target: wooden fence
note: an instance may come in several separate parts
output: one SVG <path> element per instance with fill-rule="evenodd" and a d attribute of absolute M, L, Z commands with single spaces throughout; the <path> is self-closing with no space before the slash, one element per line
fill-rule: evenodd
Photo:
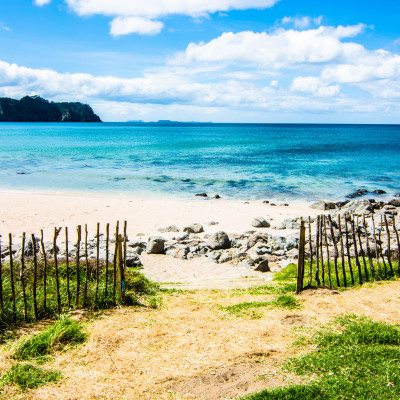
<path fill-rule="evenodd" d="M 39 239 L 32 233 L 30 244 L 24 232 L 22 236 L 21 245 L 17 255 L 15 251 L 16 242 L 11 233 L 6 241 L 0 242 L 0 255 L 2 245 L 9 248 L 5 253 L 4 258 L 0 257 L 0 321 L 4 323 L 35 320 L 45 317 L 51 314 L 60 314 L 67 310 L 81 308 L 98 308 L 107 307 L 125 302 L 125 280 L 127 249 L 127 223 L 125 220 L 122 235 L 119 231 L 119 221 L 116 225 L 114 238 L 110 240 L 110 225 L 106 224 L 105 235 L 105 258 L 100 258 L 100 226 L 98 222 L 95 240 L 95 257 L 88 259 L 88 229 L 86 224 L 83 231 L 81 224 L 76 228 L 76 240 L 72 246 L 75 254 L 71 256 L 71 245 L 68 228 L 55 228 L 51 247 L 45 245 L 43 230 Z M 65 247 L 65 253 L 61 256 L 57 243 L 62 241 Z"/>
<path fill-rule="evenodd" d="M 394 214 L 388 215 L 384 214 L 379 217 L 373 214 L 358 216 L 346 214 L 333 219 L 331 215 L 319 215 L 313 224 L 310 218 L 306 221 L 301 220 L 296 293 L 308 288 L 332 288 L 352 286 L 366 282 L 389 279 L 400 275 L 399 254 L 400 250 L 399 235 L 396 225 Z"/>

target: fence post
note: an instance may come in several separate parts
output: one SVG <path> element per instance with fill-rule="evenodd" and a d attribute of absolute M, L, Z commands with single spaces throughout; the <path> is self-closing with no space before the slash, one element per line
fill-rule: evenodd
<path fill-rule="evenodd" d="M 15 324 L 16 322 L 16 299 L 15 290 L 14 277 L 13 262 L 12 243 L 12 235 L 10 232 L 9 237 L 9 248 L 10 268 L 10 279 L 12 292 L 13 302 L 13 320 Z"/>
<path fill-rule="evenodd" d="M 116 252 L 117 250 L 116 259 L 116 268 L 117 278 L 116 278 L 119 295 L 119 296 L 121 303 L 124 303 L 125 297 L 125 291 L 124 270 L 124 266 L 122 242 L 123 242 L 122 235 L 118 235 L 117 237 L 117 241 Z"/>
<path fill-rule="evenodd" d="M 300 231 L 299 250 L 298 260 L 297 277 L 296 294 L 298 294 L 302 291 L 303 287 L 304 275 L 304 270 L 305 248 L 305 235 L 306 231 L 305 224 L 304 220 L 302 218 L 301 223 Z"/>
<path fill-rule="evenodd" d="M 3 300 L 3 290 L 2 273 L 2 266 L 1 249 L 1 234 L 0 237 L 0 300 L 1 316 L 2 320 L 3 318 L 3 305 L 4 307 Z"/>
<path fill-rule="evenodd" d="M 24 232 L 22 236 L 21 258 L 20 281 L 21 280 L 23 294 L 24 310 L 24 317 L 26 323 L 28 320 L 28 311 L 26 293 L 25 271 L 25 249 L 26 233 Z"/>
<path fill-rule="evenodd" d="M 33 280 L 33 295 L 34 309 L 35 321 L 38 321 L 38 316 L 37 295 L 37 263 L 36 244 L 36 240 L 34 234 L 31 234 L 32 243 L 33 249 L 34 264 L 34 268 L 33 273 L 34 273 Z"/>

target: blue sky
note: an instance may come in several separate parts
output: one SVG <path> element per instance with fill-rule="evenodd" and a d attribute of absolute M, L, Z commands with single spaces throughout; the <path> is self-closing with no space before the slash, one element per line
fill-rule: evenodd
<path fill-rule="evenodd" d="M 0 2 L 0 96 L 19 98 L 27 94 L 39 95 L 52 100 L 77 100 L 89 103 L 104 121 L 151 120 L 166 119 L 188 121 L 245 122 L 400 123 L 400 30 L 398 20 L 400 5 L 398 0 L 367 1 L 257 0 L 14 0 Z"/>

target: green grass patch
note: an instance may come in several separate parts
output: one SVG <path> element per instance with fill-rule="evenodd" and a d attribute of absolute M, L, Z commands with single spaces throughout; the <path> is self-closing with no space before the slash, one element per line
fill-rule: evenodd
<path fill-rule="evenodd" d="M 273 278 L 274 281 L 288 281 L 296 279 L 297 275 L 297 265 L 293 263 L 291 263 L 286 267 L 282 269 L 275 274 Z"/>
<path fill-rule="evenodd" d="M 262 317 L 262 314 L 258 313 L 255 313 L 255 310 L 261 308 L 274 309 L 274 308 L 291 310 L 301 308 L 301 303 L 292 295 L 281 295 L 276 298 L 268 301 L 259 302 L 255 301 L 251 302 L 244 302 L 236 304 L 230 306 L 220 307 L 219 306 L 220 310 L 227 312 L 230 314 L 235 315 L 239 317 L 243 316 L 248 315 L 252 316 L 253 318 Z"/>
<path fill-rule="evenodd" d="M 231 290 L 231 296 L 236 296 L 251 295 L 255 296 L 264 295 L 276 295 L 294 293 L 296 290 L 296 283 L 284 283 L 282 284 L 274 284 L 257 286 L 253 286 L 249 288 L 243 289 L 237 289 Z"/>
<path fill-rule="evenodd" d="M 367 400 L 372 399 L 388 400 L 400 398 L 400 330 L 398 326 L 373 321 L 363 317 L 345 316 L 335 320 L 340 325 L 335 329 L 329 327 L 318 332 L 312 339 L 317 349 L 305 355 L 288 361 L 284 368 L 304 377 L 304 384 L 273 390 L 268 390 L 242 398 L 248 400 L 296 400 L 300 398 L 308 400 L 349 399 Z"/>
<path fill-rule="evenodd" d="M 47 384 L 51 382 L 56 382 L 62 378 L 62 374 L 58 371 L 47 371 L 33 365 L 24 363 L 18 363 L 14 364 L 6 374 L 0 378 L 0 390 L 6 385 L 15 385 L 22 389 L 33 389 Z"/>
<path fill-rule="evenodd" d="M 70 299 L 72 307 L 99 310 L 113 307 L 121 303 L 118 287 L 114 299 L 113 292 L 113 281 L 114 275 L 113 266 L 109 265 L 107 275 L 104 260 L 99 263 L 99 283 L 97 288 L 96 264 L 94 260 L 90 260 L 87 267 L 85 261 L 81 260 L 78 273 L 74 264 L 71 259 L 68 270 L 69 274 Z M 58 316 L 58 308 L 54 260 L 48 260 L 46 279 L 46 309 L 44 305 L 44 278 L 45 274 L 43 262 L 39 257 L 37 272 L 37 286 L 36 295 L 39 318 Z M 148 279 L 136 269 L 130 268 L 126 270 L 124 287 L 125 291 L 125 305 L 141 305 L 142 298 L 147 301 L 149 297 L 157 295 L 159 291 L 159 286 Z M 4 302 L 3 314 L 0 320 L 0 338 L 2 332 L 9 328 L 14 319 L 13 308 L 10 266 L 3 262 L 2 269 L 3 298 Z M 33 281 L 33 269 L 31 260 L 27 258 L 25 272 L 23 276 L 27 302 L 27 312 L 28 322 L 34 322 Z M 19 260 L 14 261 L 14 279 L 16 298 L 16 318 L 17 322 L 24 320 L 24 308 L 23 287 L 21 279 Z M 69 310 L 68 300 L 67 269 L 65 262 L 59 261 L 59 281 L 61 309 L 65 311 Z M 77 307 L 76 301 L 78 288 L 77 282 L 79 277 L 80 282 L 79 297 L 79 303 Z"/>
<path fill-rule="evenodd" d="M 38 359 L 51 353 L 57 350 L 61 350 L 68 346 L 74 346 L 83 343 L 87 337 L 87 333 L 83 330 L 83 326 L 79 322 L 72 320 L 67 317 L 62 317 L 51 326 L 33 336 L 23 336 L 12 348 L 12 355 L 14 359 L 23 360 Z"/>

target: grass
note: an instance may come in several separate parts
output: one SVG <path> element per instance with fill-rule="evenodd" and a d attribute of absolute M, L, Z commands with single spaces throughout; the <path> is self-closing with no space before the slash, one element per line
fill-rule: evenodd
<path fill-rule="evenodd" d="M 68 269 L 70 277 L 69 281 L 70 291 L 71 307 L 92 309 L 98 310 L 113 307 L 121 303 L 118 288 L 114 299 L 113 292 L 113 268 L 110 264 L 107 276 L 107 292 L 105 291 L 106 285 L 106 270 L 104 262 L 101 262 L 99 270 L 99 286 L 96 292 L 96 266 L 93 260 L 89 264 L 86 272 L 85 262 L 81 262 L 78 275 L 75 266 L 71 262 Z M 44 267 L 40 261 L 38 266 L 37 281 L 37 303 L 39 319 L 58 315 L 58 308 L 54 262 L 48 260 L 47 276 L 46 281 L 47 288 L 46 301 L 46 309 L 44 305 Z M 159 293 L 159 287 L 148 279 L 136 269 L 127 269 L 125 279 L 125 305 L 140 305 Z M 4 307 L 0 320 L 0 334 L 14 322 L 10 268 L 8 264 L 2 264 L 2 282 Z M 22 282 L 20 276 L 20 266 L 16 260 L 14 266 L 14 276 L 16 299 L 16 322 L 24 320 L 24 302 Z M 27 260 L 24 278 L 26 287 L 27 313 L 27 321 L 34 321 L 33 282 L 33 268 Z M 61 305 L 62 312 L 68 310 L 67 269 L 65 262 L 59 262 L 59 281 Z M 77 307 L 76 300 L 78 276 L 80 280 L 79 303 Z"/>
<path fill-rule="evenodd" d="M 220 306 L 219 309 L 227 312 L 238 317 L 249 315 L 255 318 L 259 318 L 263 315 L 259 313 L 254 313 L 254 310 L 262 308 L 274 309 L 286 309 L 290 310 L 297 309 L 301 308 L 301 303 L 292 295 L 281 295 L 269 301 L 259 302 L 255 301 L 251 302 L 244 302 L 224 307 Z"/>
<path fill-rule="evenodd" d="M 0 390 L 6 385 L 17 385 L 21 389 L 33 389 L 47 384 L 51 382 L 56 382 L 62 378 L 62 374 L 58 371 L 47 371 L 33 365 L 24 363 L 18 363 L 13 365 L 5 375 L 0 378 Z"/>
<path fill-rule="evenodd" d="M 274 284 L 258 286 L 253 286 L 249 288 L 241 289 L 235 289 L 231 290 L 231 296 L 237 296 L 250 295 L 254 296 L 265 295 L 276 295 L 294 293 L 296 290 L 296 283 L 284 283 L 282 284 Z"/>
<path fill-rule="evenodd" d="M 74 346 L 83 343 L 87 337 L 87 333 L 83 331 L 83 326 L 79 322 L 72 320 L 67 317 L 62 317 L 53 324 L 53 325 L 33 336 L 23 336 L 12 348 L 12 355 L 14 359 L 21 360 L 39 359 L 57 350 L 61 350 L 67 346 Z"/>
<path fill-rule="evenodd" d="M 338 326 L 335 330 L 331 329 L 325 329 L 317 333 L 312 340 L 316 349 L 305 355 L 288 361 L 284 368 L 304 377 L 304 384 L 272 390 L 268 390 L 245 397 L 242 400 L 292 400 L 300 398 L 306 400 L 357 399 L 361 400 L 378 399 L 383 400 L 400 398 L 400 330 L 398 326 L 373 321 L 363 317 L 357 317 L 352 315 L 343 317 L 337 319 Z"/>

